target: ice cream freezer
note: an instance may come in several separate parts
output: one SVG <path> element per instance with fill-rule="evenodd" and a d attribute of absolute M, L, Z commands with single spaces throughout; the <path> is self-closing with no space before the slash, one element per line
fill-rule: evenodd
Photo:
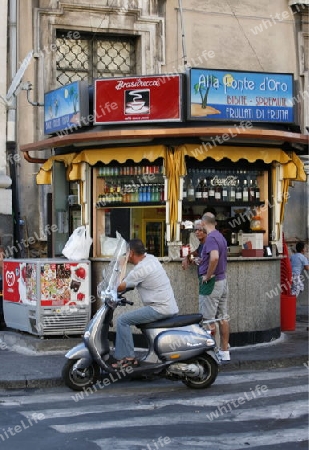
<path fill-rule="evenodd" d="M 83 333 L 84 329 L 90 318 L 91 306 L 90 260 L 79 261 L 71 261 L 64 258 L 49 258 L 45 259 L 4 259 L 3 264 L 3 313 L 6 326 L 18 330 L 40 336 L 57 335 L 74 335 Z"/>

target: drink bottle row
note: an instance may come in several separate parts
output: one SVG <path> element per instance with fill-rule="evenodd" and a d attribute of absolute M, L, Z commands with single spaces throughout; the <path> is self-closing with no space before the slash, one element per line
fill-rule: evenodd
<path fill-rule="evenodd" d="M 126 184 L 120 182 L 116 183 L 106 183 L 105 188 L 103 193 L 99 195 L 97 201 L 96 206 L 100 207 L 113 204 L 132 203 L 158 203 L 164 201 L 164 184 Z"/>
<path fill-rule="evenodd" d="M 98 168 L 98 177 L 115 176 L 134 176 L 148 174 L 163 174 L 163 166 L 104 166 Z"/>
<path fill-rule="evenodd" d="M 212 178 L 198 178 L 195 186 L 192 178 L 184 182 L 183 189 L 183 200 L 191 202 L 197 201 L 200 202 L 246 202 L 260 202 L 260 190 L 257 179 L 246 179 L 248 178 L 241 179 L 234 176 L 228 176 L 223 179 L 216 176 Z"/>

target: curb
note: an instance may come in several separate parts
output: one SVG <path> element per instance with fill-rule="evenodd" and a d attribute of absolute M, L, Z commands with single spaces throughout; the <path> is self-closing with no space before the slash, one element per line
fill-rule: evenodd
<path fill-rule="evenodd" d="M 57 378 L 35 379 L 32 378 L 28 379 L 27 378 L 14 380 L 0 380 L 0 389 L 8 390 L 11 389 L 25 389 L 44 388 L 48 388 L 64 386 L 64 383 L 61 377 Z"/>
<path fill-rule="evenodd" d="M 231 362 L 220 366 L 219 371 L 223 371 L 250 370 L 263 370 L 283 368 L 287 368 L 295 366 L 303 367 L 307 367 L 308 361 L 308 356 L 303 355 L 289 358 L 281 358 L 266 360 L 242 361 L 235 362 Z"/>

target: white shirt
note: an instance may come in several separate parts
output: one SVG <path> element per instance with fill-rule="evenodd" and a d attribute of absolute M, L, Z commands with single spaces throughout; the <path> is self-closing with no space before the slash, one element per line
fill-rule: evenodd
<path fill-rule="evenodd" d="M 144 306 L 150 306 L 155 310 L 160 313 L 168 316 L 177 314 L 179 310 L 175 299 L 173 290 L 169 279 L 162 265 L 158 259 L 152 255 L 146 253 L 145 256 L 129 273 L 124 280 L 127 287 L 136 287 L 138 291 Z"/>

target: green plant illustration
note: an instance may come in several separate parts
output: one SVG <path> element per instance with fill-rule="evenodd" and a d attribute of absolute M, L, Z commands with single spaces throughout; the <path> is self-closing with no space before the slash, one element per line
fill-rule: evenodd
<path fill-rule="evenodd" d="M 78 94 L 75 83 L 74 85 L 73 83 L 69 88 L 68 91 L 68 96 L 73 105 L 74 113 L 75 115 L 77 112 L 77 110 Z"/>
<path fill-rule="evenodd" d="M 202 109 L 206 109 L 208 102 L 208 95 L 211 87 L 215 87 L 216 90 L 218 88 L 215 86 L 219 86 L 219 79 L 216 77 L 212 75 L 207 75 L 206 79 L 207 81 L 206 83 L 205 81 L 205 77 L 203 76 L 201 81 L 201 77 L 198 83 L 194 84 L 194 88 L 195 94 L 199 93 L 202 101 L 201 104 Z"/>

